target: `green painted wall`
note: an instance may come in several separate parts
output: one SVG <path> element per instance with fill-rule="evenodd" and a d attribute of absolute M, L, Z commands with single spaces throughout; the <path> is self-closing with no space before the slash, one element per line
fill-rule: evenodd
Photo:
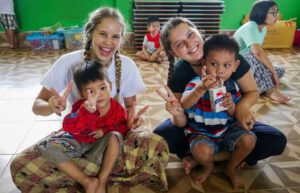
<path fill-rule="evenodd" d="M 89 12 L 101 6 L 110 6 L 119 8 L 127 21 L 128 31 L 132 31 L 132 8 L 133 0 L 50 0 L 15 0 L 15 10 L 20 27 L 20 31 L 30 31 L 37 30 L 42 27 L 52 25 L 59 21 L 64 26 L 83 25 L 87 18 Z M 225 11 L 222 16 L 221 29 L 237 29 L 240 25 L 240 23 L 244 15 L 249 13 L 251 5 L 255 0 L 224 0 L 225 6 L 226 6 Z M 283 19 L 287 19 L 296 17 L 298 18 L 297 23 L 298 28 L 300 28 L 300 0 L 276 0 L 279 6 L 280 11 L 283 15 Z"/>
<path fill-rule="evenodd" d="M 249 14 L 251 7 L 251 5 L 256 1 L 254 0 L 224 0 L 225 6 L 226 6 L 225 11 L 222 16 L 221 27 L 221 29 L 237 29 L 240 25 L 243 18 L 245 14 Z M 289 19 L 293 18 L 297 18 L 297 27 L 300 28 L 300 1 L 298 0 L 276 0 L 277 3 L 279 7 L 279 10 L 282 15 L 282 19 L 286 20 Z"/>
<path fill-rule="evenodd" d="M 87 19 L 88 13 L 97 8 L 101 6 L 106 6 L 115 7 L 119 8 L 127 21 L 131 21 L 132 15 L 131 9 L 132 5 L 132 0 L 50 0 L 15 0 L 15 10 L 20 27 L 20 31 L 30 31 L 37 30 L 42 27 L 52 25 L 59 22 L 64 26 L 83 25 Z M 131 30 L 131 24 L 127 26 L 129 26 L 129 30 Z"/>

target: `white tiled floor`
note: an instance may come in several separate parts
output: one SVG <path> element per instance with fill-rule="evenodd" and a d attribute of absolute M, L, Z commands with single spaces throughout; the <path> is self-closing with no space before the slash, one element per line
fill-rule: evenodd
<path fill-rule="evenodd" d="M 10 174 L 9 163 L 15 155 L 33 144 L 40 139 L 61 127 L 61 118 L 55 115 L 47 117 L 36 116 L 32 113 L 31 108 L 34 98 L 40 88 L 39 82 L 42 76 L 53 62 L 65 51 L 38 53 L 31 52 L 27 50 L 17 50 L 13 51 L 0 49 L 0 193 L 15 193 L 19 192 L 13 183 Z M 300 148 L 300 143 L 299 139 L 300 135 L 300 91 L 300 69 L 299 65 L 300 57 L 300 49 L 287 49 L 283 50 L 273 50 L 269 52 L 271 59 L 277 63 L 281 63 L 286 69 L 286 73 L 282 81 L 281 89 L 286 94 L 294 98 L 288 105 L 281 105 L 262 99 L 252 108 L 256 113 L 257 119 L 272 125 L 280 129 L 288 137 L 288 143 L 285 151 L 282 155 L 270 158 L 259 162 L 257 166 L 250 168 L 243 173 L 243 177 L 246 179 L 248 192 L 253 193 L 269 193 L 273 192 L 280 193 L 300 193 L 300 177 L 299 172 Z M 149 104 L 150 106 L 147 112 L 147 119 L 145 123 L 150 128 L 154 128 L 170 115 L 164 109 L 164 101 L 154 93 L 154 90 L 164 84 L 166 80 L 168 65 L 163 63 L 161 65 L 137 61 L 137 64 L 142 74 L 148 89 L 144 94 L 137 96 L 141 105 Z M 203 186 L 197 186 L 190 182 L 189 178 L 183 174 L 182 169 L 174 169 L 168 171 L 167 175 L 169 180 L 169 192 L 176 193 L 180 193 L 184 192 L 193 193 L 201 191 L 206 193 L 219 192 L 233 192 L 230 184 L 227 178 L 219 171 L 211 175 L 211 176 Z M 148 190 L 132 188 L 131 193 L 142 192 L 148 192 Z"/>

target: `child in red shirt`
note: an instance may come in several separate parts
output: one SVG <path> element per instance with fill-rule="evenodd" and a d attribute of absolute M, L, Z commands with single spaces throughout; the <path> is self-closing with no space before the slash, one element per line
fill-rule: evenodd
<path fill-rule="evenodd" d="M 161 63 L 166 55 L 161 45 L 160 44 L 160 22 L 158 17 L 154 16 L 149 16 L 148 19 L 147 25 L 147 29 L 149 33 L 146 34 L 144 38 L 142 50 L 137 52 L 137 57 L 143 60 L 145 60 L 151 62 L 156 62 Z"/>
<path fill-rule="evenodd" d="M 123 136 L 130 128 L 133 128 L 136 123 L 130 119 L 128 121 L 126 111 L 121 105 L 110 96 L 111 90 L 111 83 L 108 77 L 106 68 L 100 63 L 93 61 L 89 61 L 78 67 L 74 73 L 74 80 L 82 98 L 73 104 L 71 113 L 66 116 L 63 121 L 63 129 L 54 135 L 43 140 L 37 144 L 37 148 L 43 157 L 56 164 L 58 168 L 67 174 L 82 185 L 87 193 L 105 193 L 107 180 L 117 158 L 122 150 Z M 75 163 L 71 159 L 84 156 L 88 159 L 96 164 L 101 165 L 101 169 L 98 178 L 85 175 Z M 145 108 L 137 114 L 141 114 L 147 109 Z"/>

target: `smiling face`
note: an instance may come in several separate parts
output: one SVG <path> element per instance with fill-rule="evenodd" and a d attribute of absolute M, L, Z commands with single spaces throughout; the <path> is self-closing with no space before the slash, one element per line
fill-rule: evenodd
<path fill-rule="evenodd" d="M 235 72 L 239 64 L 239 60 L 238 62 L 235 57 L 235 53 L 227 50 L 211 50 L 209 52 L 204 60 L 207 70 L 207 74 L 216 74 L 216 76 L 224 81 L 229 79 L 231 76 L 233 72 Z"/>
<path fill-rule="evenodd" d="M 123 27 L 118 21 L 113 18 L 109 17 L 107 17 L 102 20 L 95 28 L 92 34 L 92 57 L 100 61 L 102 64 L 106 65 L 110 63 L 112 59 L 113 56 L 119 48 L 120 46 L 123 29 Z"/>
<path fill-rule="evenodd" d="M 203 47 L 204 41 L 197 29 L 194 28 L 186 23 L 181 23 L 169 32 L 169 34 L 168 39 L 170 43 L 171 50 L 170 52 L 175 56 L 183 59 L 191 64 L 200 64 L 200 60 L 202 59 L 203 55 Z"/>
<path fill-rule="evenodd" d="M 152 37 L 157 35 L 160 31 L 160 22 L 158 21 L 153 21 L 155 22 L 151 22 L 147 28 L 149 33 L 153 36 Z"/>
<path fill-rule="evenodd" d="M 268 25 L 272 25 L 271 26 L 275 24 L 277 19 L 278 13 L 279 13 L 278 11 L 278 7 L 275 5 L 273 6 L 269 9 L 267 14 L 265 23 Z"/>

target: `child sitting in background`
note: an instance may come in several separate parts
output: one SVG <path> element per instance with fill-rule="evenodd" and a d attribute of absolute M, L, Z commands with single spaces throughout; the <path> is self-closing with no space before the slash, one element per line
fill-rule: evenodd
<path fill-rule="evenodd" d="M 235 105 L 242 97 L 239 91 L 237 84 L 230 78 L 232 74 L 237 68 L 239 64 L 237 57 L 240 48 L 234 39 L 226 35 L 214 35 L 206 40 L 204 46 L 204 59 L 203 64 L 205 65 L 202 69 L 201 76 L 197 76 L 188 83 L 181 99 L 181 105 L 180 107 L 175 97 L 174 101 L 167 103 L 168 111 L 173 115 L 172 120 L 173 124 L 179 127 L 186 127 L 185 131 L 190 143 L 190 148 L 193 158 L 186 158 L 183 162 L 183 167 L 186 174 L 190 174 L 191 169 L 199 164 L 203 166 L 201 173 L 194 179 L 196 183 L 203 183 L 212 171 L 214 165 L 213 160 L 213 156 L 220 151 L 229 151 L 231 154 L 226 166 L 225 171 L 226 175 L 230 178 L 234 189 L 244 188 L 244 183 L 236 169 L 239 165 L 254 148 L 256 141 L 256 137 L 251 131 L 243 130 L 234 117 L 235 111 Z M 227 91 L 222 100 L 221 106 L 226 107 L 228 110 L 217 112 L 212 111 L 210 98 L 208 90 L 220 85 L 223 81 Z M 188 120 L 186 117 L 183 110 L 180 109 L 182 105 L 188 115 Z"/>
<path fill-rule="evenodd" d="M 57 165 L 57 167 L 82 185 L 87 193 L 105 193 L 107 180 L 117 158 L 122 150 L 123 136 L 130 128 L 134 127 L 133 122 L 127 121 L 127 114 L 124 108 L 110 96 L 111 90 L 111 83 L 108 77 L 106 68 L 100 63 L 93 61 L 88 61 L 77 68 L 74 74 L 74 80 L 82 98 L 73 104 L 71 113 L 66 116 L 63 121 L 63 130 L 57 133 L 53 136 L 39 142 L 37 148 L 41 155 Z M 71 159 L 84 156 L 88 159 L 96 164 L 101 165 L 101 169 L 98 178 L 85 175 L 80 169 Z M 68 95 L 72 88 L 68 88 L 64 95 Z"/>
<path fill-rule="evenodd" d="M 158 17 L 154 16 L 150 16 L 149 18 L 148 16 L 147 27 L 148 33 L 145 35 L 143 43 L 142 51 L 138 51 L 137 54 L 138 58 L 144 60 L 151 62 L 156 62 L 161 63 L 166 55 L 161 45 L 160 44 L 160 22 Z"/>

